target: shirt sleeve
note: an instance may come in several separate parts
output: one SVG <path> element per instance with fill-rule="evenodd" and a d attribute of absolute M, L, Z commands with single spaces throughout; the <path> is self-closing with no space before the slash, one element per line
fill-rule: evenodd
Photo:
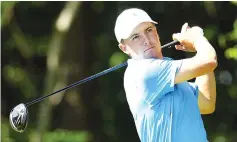
<path fill-rule="evenodd" d="M 160 60 L 153 60 L 149 62 L 147 66 L 145 75 L 144 80 L 144 90 L 145 98 L 146 102 L 150 105 L 152 105 L 156 104 L 158 100 L 168 93 L 173 91 L 175 83 L 174 84 L 175 78 L 175 77 L 180 68 L 182 64 L 182 60 L 162 60 L 158 59 Z"/>
<path fill-rule="evenodd" d="M 188 82 L 188 84 L 191 89 L 193 93 L 196 97 L 197 99 L 199 94 L 198 85 L 193 82 Z"/>

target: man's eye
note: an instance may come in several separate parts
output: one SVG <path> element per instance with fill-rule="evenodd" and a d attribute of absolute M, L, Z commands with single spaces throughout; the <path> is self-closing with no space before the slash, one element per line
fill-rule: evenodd
<path fill-rule="evenodd" d="M 154 31 L 152 30 L 154 29 L 150 28 L 146 30 L 148 31 L 146 32 L 149 32 Z"/>
<path fill-rule="evenodd" d="M 140 37 L 137 35 L 133 37 L 132 40 L 138 39 Z"/>

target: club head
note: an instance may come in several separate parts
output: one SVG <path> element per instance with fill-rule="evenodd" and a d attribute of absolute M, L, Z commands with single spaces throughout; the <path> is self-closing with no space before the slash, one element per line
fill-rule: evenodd
<path fill-rule="evenodd" d="M 23 104 L 22 103 L 13 108 L 11 112 L 10 111 L 9 120 L 11 125 L 14 130 L 18 132 L 23 132 L 27 126 L 28 122 L 28 111 L 27 107 Z"/>

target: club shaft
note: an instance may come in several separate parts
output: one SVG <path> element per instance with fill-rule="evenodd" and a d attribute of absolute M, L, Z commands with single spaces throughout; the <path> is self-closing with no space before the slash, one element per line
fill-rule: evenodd
<path fill-rule="evenodd" d="M 162 46 L 161 48 L 170 47 L 174 45 L 180 44 L 179 43 L 179 41 L 175 40 Z"/>
<path fill-rule="evenodd" d="M 81 84 L 96 78 L 103 75 L 118 69 L 122 67 L 127 66 L 127 62 L 123 62 L 125 63 L 122 63 L 111 68 L 105 70 L 101 72 L 91 76 L 79 81 L 72 84 L 50 94 L 39 98 L 25 104 L 27 106 L 29 106 L 33 104 L 43 100 L 50 96 L 60 92 L 74 87 Z"/>
<path fill-rule="evenodd" d="M 123 62 L 125 63 L 122 63 L 111 68 L 105 70 L 101 72 L 91 76 L 79 81 L 74 83 L 59 90 L 47 95 L 43 96 L 32 101 L 24 104 L 27 106 L 29 106 L 36 103 L 41 101 L 47 98 L 48 97 L 60 92 L 74 87 L 84 83 L 91 80 L 101 76 L 108 73 L 123 67 L 126 66 L 127 66 L 127 62 Z M 176 41 L 173 41 L 169 43 L 162 46 L 161 48 L 169 47 L 175 45 L 179 44 L 179 42 L 175 40 Z"/>

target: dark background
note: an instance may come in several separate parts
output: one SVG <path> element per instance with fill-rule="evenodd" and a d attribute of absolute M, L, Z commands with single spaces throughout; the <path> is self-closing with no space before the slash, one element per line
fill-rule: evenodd
<path fill-rule="evenodd" d="M 237 38 L 237 2 L 138 2 L 101 2 L 1 2 L 1 92 L 1 137 L 3 142 L 90 142 L 135 142 L 139 141 L 131 113 L 127 103 L 123 86 L 123 75 L 125 68 L 120 69 L 67 91 L 60 93 L 29 107 L 29 123 L 24 133 L 18 133 L 11 128 L 8 119 L 9 113 L 13 107 L 21 103 L 28 102 L 36 98 L 50 93 L 79 80 L 125 61 L 129 58 L 120 51 L 114 33 L 114 25 L 118 14 L 127 8 L 135 7 L 144 9 L 158 23 L 157 27 L 160 34 L 162 45 L 172 41 L 172 34 L 181 30 L 181 26 L 186 22 L 191 26 L 197 25 L 203 28 L 205 35 L 216 50 L 218 57 L 218 66 L 215 72 L 217 84 L 217 97 L 216 110 L 212 115 L 202 115 L 210 142 L 237 142 L 237 136 Z M 194 55 L 169 48 L 163 50 L 163 55 L 177 59 L 181 59 Z"/>

